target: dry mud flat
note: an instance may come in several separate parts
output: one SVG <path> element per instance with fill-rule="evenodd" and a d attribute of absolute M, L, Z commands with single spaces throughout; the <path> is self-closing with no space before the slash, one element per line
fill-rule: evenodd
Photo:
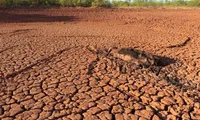
<path fill-rule="evenodd" d="M 0 10 L 0 119 L 4 120 L 21 119 L 29 120 L 36 119 L 50 119 L 77 120 L 81 119 L 88 120 L 95 119 L 110 120 L 145 120 L 151 119 L 156 120 L 163 119 L 174 120 L 178 119 L 188 120 L 193 119 L 200 120 L 200 95 L 199 91 L 200 75 L 200 10 L 196 9 L 94 9 L 72 8 L 53 8 L 51 9 L 26 9 Z M 128 73 L 122 73 L 120 67 L 114 59 L 104 56 L 100 56 L 89 51 L 87 46 L 96 46 L 97 50 L 107 51 L 110 47 L 127 48 L 134 48 L 148 52 L 158 56 L 162 56 L 163 65 L 159 75 L 145 68 L 134 70 Z"/>

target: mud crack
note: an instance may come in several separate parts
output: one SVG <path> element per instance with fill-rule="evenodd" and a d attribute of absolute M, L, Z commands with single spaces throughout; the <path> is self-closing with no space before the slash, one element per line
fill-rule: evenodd
<path fill-rule="evenodd" d="M 183 43 L 175 45 L 168 46 L 167 48 L 171 48 L 182 47 L 186 46 L 191 40 L 191 38 L 189 36 Z"/>

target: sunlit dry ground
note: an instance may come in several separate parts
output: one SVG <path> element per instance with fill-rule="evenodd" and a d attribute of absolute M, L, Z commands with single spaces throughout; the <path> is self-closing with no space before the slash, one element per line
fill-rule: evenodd
<path fill-rule="evenodd" d="M 117 9 L 71 8 L 54 8 L 52 9 L 26 9 L 0 10 L 0 119 L 4 120 L 21 119 L 50 119 L 77 120 L 81 119 L 88 120 L 105 119 L 112 120 L 124 120 L 137 120 L 154 119 L 152 120 L 167 119 L 171 120 L 180 119 L 188 120 L 191 119 L 200 119 L 200 96 L 199 92 L 200 74 L 200 9 Z M 88 74 L 88 67 L 98 57 L 86 49 L 88 45 L 94 46 L 102 50 L 112 47 L 116 47 L 120 48 L 127 47 L 135 48 L 146 51 L 153 54 L 174 59 L 175 61 L 162 69 L 169 69 L 168 73 L 174 75 L 178 79 L 167 80 L 152 73 L 145 72 L 145 69 L 138 70 L 129 74 L 122 74 L 117 70 L 111 69 L 113 62 L 106 58 L 99 60 L 92 73 Z M 190 37 L 190 41 L 183 43 Z"/>

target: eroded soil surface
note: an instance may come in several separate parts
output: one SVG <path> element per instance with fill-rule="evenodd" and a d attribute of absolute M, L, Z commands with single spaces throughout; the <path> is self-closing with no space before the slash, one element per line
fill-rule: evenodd
<path fill-rule="evenodd" d="M 151 119 L 155 120 L 164 119 L 172 120 L 181 119 L 186 120 L 193 119 L 200 120 L 200 65 L 200 9 L 110 9 L 88 8 L 53 8 L 51 9 L 24 9 L 0 10 L 0 119 L 5 120 L 19 119 L 30 120 L 37 119 L 41 120 L 45 119 L 74 120 L 94 120 L 98 119 L 107 120 L 145 120 Z M 93 46 L 99 50 L 105 51 L 111 48 L 133 48 L 145 51 L 162 57 L 162 68 L 158 74 L 146 68 L 134 69 L 128 73 L 122 72 L 119 64 L 114 58 L 96 54 L 88 50 L 88 46 Z"/>

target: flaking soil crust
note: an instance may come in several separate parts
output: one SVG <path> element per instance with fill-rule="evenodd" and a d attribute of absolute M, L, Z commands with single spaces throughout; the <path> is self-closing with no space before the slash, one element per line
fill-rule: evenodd
<path fill-rule="evenodd" d="M 47 9 L 8 9 L 0 10 L 0 119 L 4 120 L 21 119 L 30 120 L 34 119 L 85 120 L 94 120 L 98 119 L 107 120 L 136 120 L 151 119 L 155 120 L 164 119 L 174 120 L 179 119 L 188 120 L 193 119 L 200 120 L 200 49 L 200 9 L 117 9 L 89 8 L 49 8 Z M 122 60 L 103 54 L 114 48 L 122 49 L 129 48 L 144 51 L 152 55 L 159 56 L 161 65 L 153 67 L 157 70 L 146 68 L 132 69 L 133 65 Z M 89 50 L 90 46 L 101 52 L 101 54 Z M 122 72 L 122 68 L 131 69 L 129 72 Z"/>

